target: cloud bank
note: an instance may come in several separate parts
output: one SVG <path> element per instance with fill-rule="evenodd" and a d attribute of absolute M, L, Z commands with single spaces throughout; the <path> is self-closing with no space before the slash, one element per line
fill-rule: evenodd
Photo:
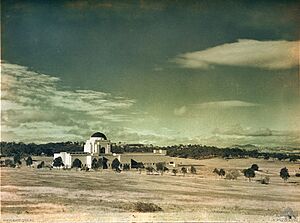
<path fill-rule="evenodd" d="M 172 61 L 185 68 L 209 69 L 216 65 L 237 66 L 241 66 L 252 67 L 271 70 L 282 69 L 288 69 L 299 66 L 299 47 L 300 41 L 288 41 L 284 40 L 270 41 L 262 41 L 246 39 L 240 39 L 236 42 L 232 43 L 228 43 L 203 50 L 194 52 L 190 52 L 179 55 L 174 59 Z"/>
<path fill-rule="evenodd" d="M 68 88 L 60 86 L 60 79 L 55 77 L 31 71 L 26 67 L 8 63 L 2 61 L 1 94 L 1 140 L 10 140 L 28 142 L 40 142 L 55 141 L 78 140 L 84 139 L 96 130 L 109 131 L 112 126 L 132 120 L 134 116 L 124 112 L 130 110 L 135 100 L 112 95 L 104 92 L 89 90 L 69 90 Z"/>

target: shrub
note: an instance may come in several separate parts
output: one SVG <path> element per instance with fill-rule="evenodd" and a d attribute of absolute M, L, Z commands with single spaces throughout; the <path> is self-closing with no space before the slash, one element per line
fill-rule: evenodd
<path fill-rule="evenodd" d="M 130 170 L 130 165 L 128 164 L 124 164 L 123 166 L 123 170 L 128 171 L 126 170 Z"/>
<path fill-rule="evenodd" d="M 221 176 L 225 176 L 225 170 L 224 169 L 220 169 L 218 175 Z"/>
<path fill-rule="evenodd" d="M 287 168 L 285 167 L 281 169 L 280 172 L 280 177 L 286 182 L 290 176 Z"/>
<path fill-rule="evenodd" d="M 121 164 L 119 160 L 116 158 L 112 161 L 112 166 L 111 164 L 112 169 L 117 170 L 115 171 L 120 170 L 120 164 Z"/>
<path fill-rule="evenodd" d="M 31 156 L 29 156 L 26 160 L 26 165 L 29 166 L 33 164 L 33 161 Z"/>
<path fill-rule="evenodd" d="M 72 168 L 82 168 L 82 162 L 77 158 L 73 161 L 72 166 Z"/>
<path fill-rule="evenodd" d="M 100 164 L 96 158 L 95 157 L 92 161 L 92 169 L 98 169 L 100 165 Z"/>
<path fill-rule="evenodd" d="M 261 184 L 266 184 L 266 185 L 270 183 L 270 178 L 271 177 L 268 176 L 264 177 L 264 178 L 260 180 Z"/>
<path fill-rule="evenodd" d="M 160 172 L 161 174 L 165 173 L 163 172 L 166 171 L 167 168 L 165 167 L 165 163 L 161 162 L 157 163 L 156 164 L 156 170 Z"/>
<path fill-rule="evenodd" d="M 253 179 L 255 176 L 255 171 L 251 168 L 247 168 L 249 169 L 246 169 L 242 172 L 244 172 L 244 176 L 248 178 L 250 182 L 252 177 Z"/>
<path fill-rule="evenodd" d="M 148 166 L 147 165 L 146 170 L 148 174 L 151 173 L 152 174 L 154 170 L 155 169 L 151 166 Z"/>
<path fill-rule="evenodd" d="M 184 177 L 187 172 L 187 169 L 184 167 L 182 167 L 181 169 L 182 175 L 183 173 Z"/>
<path fill-rule="evenodd" d="M 237 180 L 237 179 L 240 175 L 239 171 L 235 170 L 231 170 L 233 171 L 228 172 L 225 177 L 225 179 L 232 180 Z"/>
<path fill-rule="evenodd" d="M 172 172 L 176 177 L 176 175 L 178 172 L 178 170 L 177 169 L 173 169 Z"/>
<path fill-rule="evenodd" d="M 58 157 L 54 159 L 53 164 L 54 167 L 59 167 L 64 166 L 64 164 L 61 157 Z"/>
<path fill-rule="evenodd" d="M 191 172 L 192 174 L 196 174 L 196 172 L 197 172 L 195 167 L 193 166 L 191 166 Z"/>
<path fill-rule="evenodd" d="M 10 159 L 5 159 L 4 163 L 6 167 L 15 167 L 15 166 L 14 162 Z"/>
<path fill-rule="evenodd" d="M 157 205 L 153 203 L 146 203 L 142 202 L 138 202 L 136 203 L 135 204 L 135 208 L 134 206 L 135 211 L 142 212 L 153 212 L 162 211 L 162 208 Z"/>
<path fill-rule="evenodd" d="M 213 173 L 217 174 L 218 175 L 219 175 L 219 171 L 216 167 L 213 171 Z"/>
<path fill-rule="evenodd" d="M 257 164 L 253 164 L 251 167 L 252 170 L 257 171 L 259 170 L 259 166 Z"/>
<path fill-rule="evenodd" d="M 41 162 L 41 163 L 37 165 L 38 170 L 39 169 L 44 167 L 45 165 L 44 161 Z"/>

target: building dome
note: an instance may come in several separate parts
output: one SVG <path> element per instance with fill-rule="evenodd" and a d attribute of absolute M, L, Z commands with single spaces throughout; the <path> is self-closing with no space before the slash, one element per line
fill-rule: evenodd
<path fill-rule="evenodd" d="M 106 140 L 107 140 L 107 138 L 104 134 L 100 132 L 97 132 L 93 134 L 92 133 L 91 138 L 93 137 L 102 138 Z"/>

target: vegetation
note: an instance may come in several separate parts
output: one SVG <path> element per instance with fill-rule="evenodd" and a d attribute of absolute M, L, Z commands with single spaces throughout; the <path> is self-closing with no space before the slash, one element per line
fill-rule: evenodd
<path fill-rule="evenodd" d="M 181 171 L 183 175 L 184 177 L 187 172 L 187 168 L 183 167 L 182 166 Z"/>
<path fill-rule="evenodd" d="M 250 181 L 252 180 L 250 179 L 255 177 L 255 171 L 251 168 L 247 168 L 249 169 L 246 169 L 243 171 L 245 178 L 246 176 L 249 180 Z"/>
<path fill-rule="evenodd" d="M 285 167 L 281 169 L 280 172 L 280 176 L 284 181 L 285 183 L 287 181 L 290 176 L 287 168 Z"/>
<path fill-rule="evenodd" d="M 146 169 L 146 170 L 148 174 L 153 174 L 153 173 L 155 169 L 151 166 L 147 166 Z"/>
<path fill-rule="evenodd" d="M 162 208 L 157 205 L 153 203 L 137 202 L 135 205 L 135 211 L 142 212 L 153 212 L 162 211 Z"/>
<path fill-rule="evenodd" d="M 120 169 L 120 165 L 121 165 L 120 161 L 116 158 L 112 161 L 111 167 L 113 167 L 111 168 L 117 171 L 121 170 Z"/>
<path fill-rule="evenodd" d="M 269 184 L 270 182 L 270 177 L 268 176 L 266 176 L 260 180 L 261 184 Z"/>
<path fill-rule="evenodd" d="M 193 166 L 191 166 L 191 172 L 192 174 L 196 174 L 197 172 L 196 168 Z"/>
<path fill-rule="evenodd" d="M 240 172 L 237 170 L 232 170 L 230 171 L 226 174 L 225 179 L 232 180 L 238 180 L 236 179 L 240 176 Z"/>
<path fill-rule="evenodd" d="M 130 165 L 128 164 L 124 164 L 123 166 L 123 170 L 127 171 L 130 170 Z"/>
<path fill-rule="evenodd" d="M 219 171 L 216 167 L 213 172 L 214 173 L 220 176 L 221 177 L 225 176 L 225 172 L 226 173 L 224 169 L 221 168 Z"/>
<path fill-rule="evenodd" d="M 26 164 L 27 166 L 31 166 L 33 163 L 33 161 L 31 156 L 29 156 L 26 160 Z"/>
<path fill-rule="evenodd" d="M 44 168 L 45 164 L 45 162 L 43 160 L 41 163 L 37 165 L 37 167 L 38 169 L 43 168 Z"/>
<path fill-rule="evenodd" d="M 165 163 L 161 162 L 157 163 L 156 164 L 156 170 L 162 174 L 166 171 L 168 171 L 168 169 L 165 165 Z"/>
<path fill-rule="evenodd" d="M 82 162 L 77 158 L 73 161 L 72 166 L 72 168 L 82 168 Z"/>
<path fill-rule="evenodd" d="M 237 148 L 219 148 L 211 146 L 199 145 L 178 145 L 163 147 L 144 146 L 142 145 L 132 146 L 127 145 L 123 146 L 113 146 L 111 151 L 115 153 L 136 152 L 151 152 L 155 149 L 160 149 L 167 150 L 167 155 L 175 157 L 189 158 L 198 159 L 216 157 L 221 157 L 225 159 L 232 158 L 243 158 L 247 157 L 268 159 L 273 158 L 280 160 L 285 160 L 287 159 L 293 162 L 300 159 L 300 155 L 280 153 L 273 153 L 259 152 L 256 150 L 248 150 Z M 19 143 L 13 142 L 0 142 L 1 149 L 1 153 L 3 156 L 7 156 L 11 157 L 17 155 L 21 158 L 28 156 L 39 156 L 43 155 L 48 156 L 53 156 L 54 153 L 64 152 L 78 152 L 83 151 L 83 143 L 77 142 L 61 142 L 57 143 L 37 144 L 32 143 L 28 144 L 20 142 Z"/>
<path fill-rule="evenodd" d="M 175 177 L 178 172 L 178 170 L 176 169 L 172 169 L 172 173 L 173 173 Z"/>
<path fill-rule="evenodd" d="M 253 164 L 251 167 L 252 170 L 257 171 L 259 170 L 259 166 L 257 164 Z"/>
<path fill-rule="evenodd" d="M 61 157 L 58 157 L 54 159 L 53 164 L 54 167 L 59 167 L 64 166 L 64 164 Z"/>

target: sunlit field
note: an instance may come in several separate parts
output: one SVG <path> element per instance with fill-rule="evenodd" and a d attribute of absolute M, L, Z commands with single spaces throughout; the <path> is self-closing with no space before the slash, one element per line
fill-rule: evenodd
<path fill-rule="evenodd" d="M 180 170 L 176 176 L 170 171 L 160 175 L 156 174 L 150 175 L 144 171 L 140 173 L 135 170 L 125 171 L 118 173 L 111 170 L 103 170 L 86 172 L 73 170 L 39 169 L 23 166 L 19 168 L 1 168 L 1 218 L 3 222 L 111 222 L 117 222 L 124 221 L 128 222 L 155 221 L 163 222 L 170 221 L 228 221 L 269 222 L 282 221 L 284 209 L 290 207 L 296 214 L 300 209 L 300 177 L 295 177 L 295 173 L 299 172 L 300 163 L 255 159 L 236 159 L 226 160 L 217 158 L 204 160 L 181 159 L 177 158 L 177 162 L 188 165 L 195 165 L 198 174 L 187 173 L 184 177 Z M 224 168 L 226 172 L 233 169 L 242 170 L 249 167 L 254 163 L 258 164 L 259 170 L 254 178 L 250 181 L 241 174 L 237 180 L 227 180 L 214 174 L 214 168 Z M 162 209 L 156 212 L 144 212 L 138 211 L 137 202 L 152 203 Z M 291 176 L 286 183 L 279 176 L 280 169 L 286 166 Z M 259 182 L 260 178 L 270 176 L 270 184 L 266 185 Z M 290 221 L 298 221 L 299 217 Z"/>

